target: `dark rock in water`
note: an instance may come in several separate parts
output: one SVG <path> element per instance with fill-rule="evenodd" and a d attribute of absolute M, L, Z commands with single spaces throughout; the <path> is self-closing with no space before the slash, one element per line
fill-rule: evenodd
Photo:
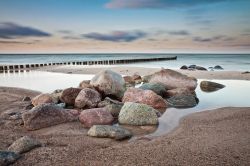
<path fill-rule="evenodd" d="M 117 104 L 112 104 L 105 106 L 106 110 L 110 112 L 111 113 L 113 117 L 118 117 L 118 116 L 123 105 Z"/>
<path fill-rule="evenodd" d="M 189 77 L 185 75 L 180 73 L 173 70 L 168 69 L 164 69 L 160 71 L 153 74 L 149 80 L 150 83 L 160 83 L 164 85 L 165 85 L 166 89 L 184 88 L 187 88 L 194 91 L 197 86 L 197 79 L 193 78 L 194 77 Z"/>
<path fill-rule="evenodd" d="M 126 102 L 122 108 L 119 115 L 118 120 L 120 124 L 137 125 L 157 125 L 158 123 L 158 118 L 155 109 L 145 104 L 134 103 L 130 102 Z"/>
<path fill-rule="evenodd" d="M 23 102 L 31 101 L 31 98 L 27 96 L 22 99 Z"/>
<path fill-rule="evenodd" d="M 207 71 L 207 69 L 201 66 L 196 66 L 195 69 L 198 70 Z"/>
<path fill-rule="evenodd" d="M 99 102 L 98 106 L 99 108 L 104 107 L 108 105 L 113 104 L 123 105 L 123 103 L 117 100 L 112 99 L 108 97 L 106 97 L 103 101 Z"/>
<path fill-rule="evenodd" d="M 101 95 L 96 90 L 88 88 L 84 88 L 86 89 L 82 89 L 78 95 L 75 100 L 75 107 L 80 108 L 92 108 L 96 107 L 101 100 Z"/>
<path fill-rule="evenodd" d="M 112 96 L 117 98 L 120 99 L 123 97 L 125 90 L 125 82 L 122 76 L 119 74 L 110 70 L 104 70 L 96 75 L 91 79 L 90 84 L 96 88 L 99 92 L 105 96 Z"/>
<path fill-rule="evenodd" d="M 0 151 L 0 166 L 7 166 L 11 164 L 12 164 L 21 157 L 20 155 L 15 153 L 16 152 L 4 151 Z"/>
<path fill-rule="evenodd" d="M 25 136 L 23 137 L 22 137 L 17 140 L 13 143 L 12 144 L 8 149 L 8 150 L 16 153 L 19 154 L 27 152 L 37 147 L 40 147 L 42 144 L 38 141 L 34 139 L 29 137 L 30 136 Z"/>
<path fill-rule="evenodd" d="M 223 69 L 220 65 L 216 65 L 215 67 L 214 65 L 214 69 L 220 70 L 224 70 Z"/>
<path fill-rule="evenodd" d="M 53 97 L 51 94 L 45 93 L 46 94 L 41 94 L 37 96 L 32 99 L 32 103 L 35 107 L 36 106 L 47 103 L 54 103 L 54 104 L 58 103 L 58 99 Z"/>
<path fill-rule="evenodd" d="M 170 106 L 177 108 L 188 108 L 196 106 L 198 103 L 198 99 L 193 95 L 183 95 L 181 96 L 174 96 L 168 99 L 167 98 L 167 102 L 168 102 Z"/>
<path fill-rule="evenodd" d="M 200 83 L 200 87 L 202 91 L 209 92 L 213 92 L 221 89 L 225 87 L 226 86 L 218 83 L 217 83 L 209 81 L 203 81 Z"/>
<path fill-rule="evenodd" d="M 110 138 L 117 140 L 121 140 L 132 137 L 132 133 L 130 131 L 119 126 L 100 125 L 95 125 L 91 127 L 88 132 L 88 135 L 93 137 Z"/>
<path fill-rule="evenodd" d="M 167 91 L 164 85 L 160 83 L 146 83 L 144 84 L 138 88 L 145 90 L 151 90 L 157 94 L 158 95 L 162 96 L 162 97 L 166 96 L 167 92 Z"/>
<path fill-rule="evenodd" d="M 166 108 L 168 106 L 166 102 L 162 97 L 158 95 L 154 92 L 151 90 L 145 90 L 137 88 L 129 88 L 125 93 L 122 100 L 124 102 L 122 103 L 128 102 L 132 102 L 145 104 L 157 109 L 160 108 Z"/>
<path fill-rule="evenodd" d="M 176 88 L 174 89 L 168 90 L 167 92 L 167 96 L 171 97 L 174 96 L 191 95 L 195 95 L 195 92 L 193 91 L 188 90 L 190 89 L 184 88 Z"/>
<path fill-rule="evenodd" d="M 191 65 L 187 68 L 191 69 L 195 69 L 196 67 L 196 65 Z"/>
<path fill-rule="evenodd" d="M 84 110 L 81 113 L 79 117 L 80 122 L 86 127 L 88 128 L 93 126 L 94 125 L 108 125 L 113 123 L 114 119 L 110 112 L 106 110 L 105 106 L 104 108 L 96 108 Z"/>
<path fill-rule="evenodd" d="M 250 72 L 248 71 L 244 71 L 246 72 L 242 72 L 242 74 L 249 74 Z"/>
<path fill-rule="evenodd" d="M 67 110 L 55 105 L 56 104 L 44 104 L 37 106 L 30 110 L 25 112 L 22 114 L 22 118 L 24 122 L 24 127 L 29 130 L 37 130 L 39 129 L 48 127 L 59 124 L 73 121 L 77 120 L 77 117 L 73 115 Z"/>
<path fill-rule="evenodd" d="M 61 95 L 60 100 L 65 103 L 66 103 L 66 105 L 74 106 L 75 102 L 75 100 L 78 95 L 82 89 L 78 88 L 68 88 L 64 90 L 63 91 Z"/>
<path fill-rule="evenodd" d="M 182 65 L 180 69 L 185 70 L 189 68 L 185 65 L 183 65 L 183 67 Z"/>
<path fill-rule="evenodd" d="M 79 84 L 79 88 L 83 89 L 88 88 L 94 89 L 92 88 L 95 88 L 91 85 L 90 84 L 90 80 L 84 80 Z"/>

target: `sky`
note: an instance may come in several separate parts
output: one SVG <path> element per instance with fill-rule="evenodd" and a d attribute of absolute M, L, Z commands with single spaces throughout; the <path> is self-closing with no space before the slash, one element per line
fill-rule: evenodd
<path fill-rule="evenodd" d="M 138 53 L 250 53 L 250 0 L 59 0 L 0 0 L 0 53 L 131 53 L 129 52 Z"/>

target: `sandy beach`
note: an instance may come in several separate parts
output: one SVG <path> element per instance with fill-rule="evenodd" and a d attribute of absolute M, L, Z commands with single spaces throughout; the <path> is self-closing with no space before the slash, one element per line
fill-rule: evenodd
<path fill-rule="evenodd" d="M 55 66 L 51 67 L 44 67 L 36 70 L 44 71 L 60 73 L 75 74 L 96 74 L 101 71 L 105 69 L 109 69 L 123 75 L 132 75 L 136 73 L 143 76 L 146 75 L 152 74 L 160 70 L 162 68 L 151 68 L 141 67 L 121 66 L 71 66 Z M 245 73 L 241 71 L 201 71 L 197 70 L 193 71 L 187 70 L 175 70 L 189 76 L 194 77 L 198 79 L 227 79 L 246 80 L 250 80 L 250 73 Z"/>
<path fill-rule="evenodd" d="M 0 90 L 0 122 L 1 127 L 0 138 L 0 150 L 5 150 L 14 141 L 22 136 L 27 135 L 31 136 L 42 142 L 43 146 L 24 154 L 14 165 L 109 165 L 248 165 L 250 153 L 250 134 L 249 130 L 250 122 L 250 108 L 234 108 L 230 107 L 207 111 L 190 115 L 182 119 L 179 126 L 169 134 L 152 139 L 142 139 L 130 142 L 126 141 L 119 142 L 109 139 L 92 138 L 87 136 L 87 130 L 78 122 L 67 123 L 46 128 L 35 131 L 27 131 L 23 128 L 20 120 L 9 120 L 4 117 L 5 113 L 9 111 L 22 111 L 27 104 L 21 100 L 25 96 L 35 97 L 39 92 L 21 89 L 1 87 Z"/>

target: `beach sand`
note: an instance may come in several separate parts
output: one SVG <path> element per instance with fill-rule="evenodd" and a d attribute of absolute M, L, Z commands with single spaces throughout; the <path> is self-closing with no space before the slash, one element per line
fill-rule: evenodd
<path fill-rule="evenodd" d="M 250 161 L 250 108 L 223 108 L 192 114 L 182 119 L 179 126 L 169 134 L 152 139 L 142 139 L 128 142 L 124 141 L 120 142 L 109 139 L 99 138 L 92 138 L 87 136 L 87 130 L 83 128 L 80 122 L 67 123 L 50 127 L 35 131 L 25 131 L 20 120 L 7 120 L 3 118 L 4 112 L 9 111 L 22 111 L 27 102 L 22 102 L 23 96 L 36 96 L 39 92 L 14 88 L 10 88 L 0 87 L 0 150 L 6 150 L 11 143 L 22 136 L 28 135 L 33 137 L 42 142 L 44 146 L 23 154 L 21 159 L 17 160 L 13 165 L 36 165 L 40 166 L 51 165 L 128 165 L 248 165 Z"/>
<path fill-rule="evenodd" d="M 152 74 L 158 71 L 162 68 L 151 68 L 141 67 L 121 66 L 55 66 L 51 67 L 44 67 L 37 70 L 43 71 L 73 74 L 95 74 L 103 70 L 104 69 L 110 69 L 123 75 L 132 75 L 136 73 L 142 75 L 142 76 Z M 195 70 L 197 71 L 183 70 L 177 70 L 177 71 L 187 75 L 190 76 L 194 77 L 198 79 L 227 79 L 246 80 L 250 80 L 250 73 L 246 73 L 239 71 L 203 71 Z"/>

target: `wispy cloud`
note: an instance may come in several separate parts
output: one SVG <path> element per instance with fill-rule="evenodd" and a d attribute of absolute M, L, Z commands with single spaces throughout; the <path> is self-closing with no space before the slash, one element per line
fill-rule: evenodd
<path fill-rule="evenodd" d="M 52 35 L 48 33 L 31 27 L 23 26 L 14 23 L 6 22 L 4 23 L 0 23 L 0 38 L 9 39 L 24 37 L 48 37 Z"/>
<path fill-rule="evenodd" d="M 165 8 L 182 7 L 187 7 L 194 6 L 202 4 L 208 4 L 220 2 L 225 1 L 230 1 L 228 0 L 112 0 L 105 5 L 108 8 L 135 8 L 133 9 L 140 8 Z"/>
<path fill-rule="evenodd" d="M 121 42 L 130 42 L 143 38 L 147 36 L 147 33 L 142 31 L 114 31 L 108 34 L 105 34 L 93 32 L 94 33 L 83 34 L 83 37 L 90 39 L 98 40 L 103 41 Z"/>
<path fill-rule="evenodd" d="M 186 30 L 180 30 L 178 31 L 170 31 L 166 32 L 170 35 L 184 36 L 186 36 L 191 35 L 189 34 L 191 33 Z"/>
<path fill-rule="evenodd" d="M 227 35 L 216 35 L 218 36 L 210 37 L 211 38 L 201 37 L 199 36 L 193 37 L 193 41 L 198 42 L 207 42 L 222 41 L 231 41 L 235 40 L 235 38 L 226 36 Z"/>

